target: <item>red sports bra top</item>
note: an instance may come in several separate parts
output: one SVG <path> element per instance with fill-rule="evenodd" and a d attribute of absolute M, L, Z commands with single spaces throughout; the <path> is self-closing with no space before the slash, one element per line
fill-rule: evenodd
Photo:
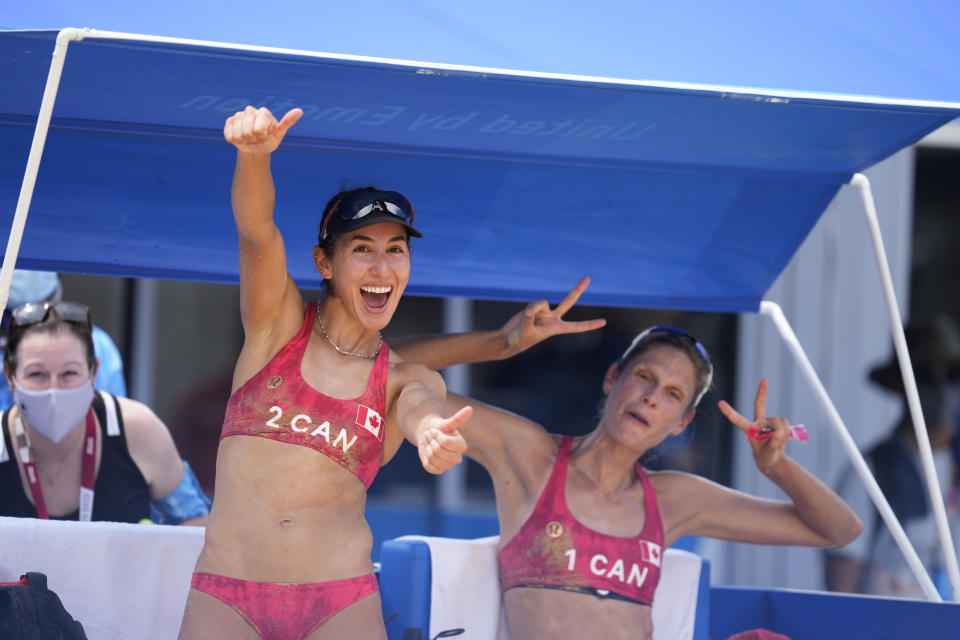
<path fill-rule="evenodd" d="M 383 342 L 362 396 L 352 399 L 340 399 L 329 397 L 312 388 L 301 376 L 301 364 L 311 333 L 316 311 L 316 303 L 311 301 L 307 306 L 302 329 L 270 361 L 267 365 L 230 396 L 220 439 L 237 435 L 250 435 L 313 448 L 329 457 L 355 474 L 368 489 L 382 463 L 384 432 L 383 417 L 386 411 L 386 385 L 390 348 Z"/>
<path fill-rule="evenodd" d="M 644 488 L 645 516 L 642 532 L 634 537 L 617 537 L 596 532 L 578 522 L 568 509 L 565 497 L 565 484 L 573 439 L 566 435 L 562 440 L 553 470 L 533 512 L 515 536 L 499 551 L 498 560 L 502 593 L 514 587 L 550 588 L 589 593 L 603 597 L 614 597 L 651 605 L 660 576 L 664 531 L 655 495 L 646 473 L 640 465 L 636 464 L 636 472 Z"/>

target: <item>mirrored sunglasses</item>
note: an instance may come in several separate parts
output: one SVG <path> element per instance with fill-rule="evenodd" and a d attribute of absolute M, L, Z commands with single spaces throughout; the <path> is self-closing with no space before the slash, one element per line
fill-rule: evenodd
<path fill-rule="evenodd" d="M 345 194 L 332 206 L 329 212 L 324 218 L 319 237 L 321 241 L 325 239 L 329 233 L 334 233 L 338 222 L 348 222 L 361 219 L 372 214 L 393 216 L 407 226 L 412 226 L 415 216 L 413 208 L 409 201 L 399 193 L 391 191 L 356 191 Z M 332 220 L 336 216 L 336 221 Z"/>
<path fill-rule="evenodd" d="M 47 318 L 51 308 L 58 317 L 65 321 L 82 325 L 90 325 L 90 316 L 88 306 L 77 303 L 61 301 L 53 303 L 48 302 L 38 303 L 28 303 L 11 310 L 12 326 L 27 326 L 41 322 Z"/>

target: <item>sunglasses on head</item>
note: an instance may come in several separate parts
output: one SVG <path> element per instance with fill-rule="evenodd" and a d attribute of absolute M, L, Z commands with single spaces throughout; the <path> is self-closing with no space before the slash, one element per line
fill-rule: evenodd
<path fill-rule="evenodd" d="M 319 236 L 320 242 L 326 238 L 329 232 L 333 234 L 338 222 L 348 222 L 361 219 L 372 214 L 393 216 L 406 225 L 412 225 L 415 217 L 413 208 L 409 201 L 397 192 L 389 191 L 354 191 L 343 195 L 334 204 L 324 218 Z M 331 221 L 336 215 L 337 221 Z"/>
<path fill-rule="evenodd" d="M 39 323 L 46 319 L 51 309 L 55 312 L 58 317 L 65 321 L 81 325 L 90 325 L 90 316 L 88 307 L 78 303 L 61 301 L 53 303 L 48 302 L 38 303 L 28 303 L 16 308 L 11 311 L 12 327 L 17 326 L 21 327 Z"/>
<path fill-rule="evenodd" d="M 630 354 L 636 346 L 653 333 L 665 333 L 679 336 L 688 340 L 693 344 L 697 351 L 702 357 L 712 373 L 713 368 L 711 360 L 708 353 L 701 343 L 691 334 L 683 329 L 667 326 L 653 326 L 645 330 L 636 336 L 621 358 L 621 360 Z"/>

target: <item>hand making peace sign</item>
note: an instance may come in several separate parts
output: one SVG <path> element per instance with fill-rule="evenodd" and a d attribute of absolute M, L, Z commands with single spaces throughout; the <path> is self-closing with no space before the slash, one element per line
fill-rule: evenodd
<path fill-rule="evenodd" d="M 542 299 L 528 304 L 525 309 L 508 320 L 503 329 L 507 343 L 507 353 L 505 358 L 525 350 L 545 339 L 560 334 L 585 332 L 603 327 L 607 322 L 603 319 L 596 319 L 572 322 L 563 320 L 563 316 L 577 301 L 590 282 L 590 277 L 583 277 L 572 291 L 552 311 L 548 302 Z"/>
<path fill-rule="evenodd" d="M 766 474 L 785 457 L 785 448 L 789 433 L 790 425 L 788 420 L 783 417 L 765 417 L 766 405 L 766 399 L 769 383 L 765 377 L 759 384 L 754 404 L 754 420 L 750 422 L 725 401 L 721 401 L 717 404 L 721 412 L 739 429 L 746 435 L 751 428 L 761 428 L 772 432 L 770 438 L 749 440 L 758 469 Z"/>

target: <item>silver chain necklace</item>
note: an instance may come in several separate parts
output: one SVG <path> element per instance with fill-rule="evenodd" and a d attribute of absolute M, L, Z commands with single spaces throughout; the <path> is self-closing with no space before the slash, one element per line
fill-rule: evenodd
<path fill-rule="evenodd" d="M 378 344 L 376 349 L 372 355 L 350 352 L 339 347 L 329 336 L 326 332 L 322 321 L 320 318 L 320 309 L 318 304 L 316 319 L 323 335 L 338 353 L 349 356 L 354 356 L 374 360 L 377 358 L 382 344 L 382 336 L 378 333 Z"/>

